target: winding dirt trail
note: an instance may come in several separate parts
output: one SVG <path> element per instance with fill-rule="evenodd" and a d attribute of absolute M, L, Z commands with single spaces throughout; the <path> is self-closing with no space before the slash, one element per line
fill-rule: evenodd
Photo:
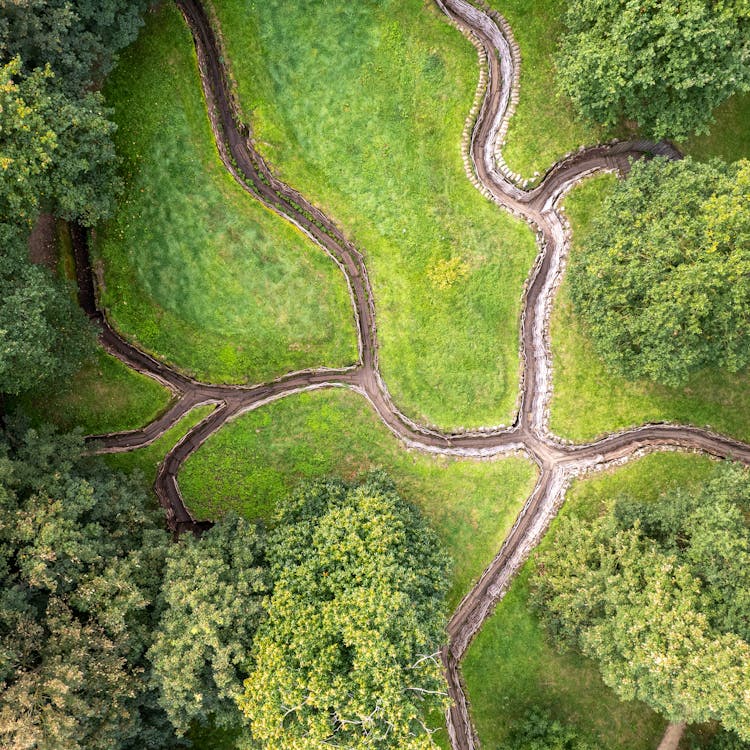
<path fill-rule="evenodd" d="M 568 230 L 558 208 L 566 192 L 584 177 L 604 170 L 625 174 L 630 159 L 657 154 L 679 159 L 680 155 L 669 143 L 623 142 L 583 149 L 554 165 L 534 190 L 525 191 L 509 178 L 496 160 L 497 140 L 506 130 L 518 81 L 518 52 L 507 23 L 495 12 L 480 10 L 464 0 L 435 0 L 441 9 L 477 45 L 484 68 L 480 79 L 486 83 L 465 156 L 469 178 L 489 199 L 527 221 L 538 235 L 539 255 L 524 288 L 520 334 L 522 369 L 519 408 L 513 425 L 507 429 L 444 433 L 417 424 L 401 413 L 393 402 L 379 372 L 374 298 L 363 256 L 330 219 L 289 186 L 277 179 L 256 149 L 248 125 L 242 122 L 232 96 L 215 35 L 199 0 L 176 0 L 193 34 L 199 62 L 203 90 L 219 154 L 228 171 L 248 193 L 300 229 L 335 261 L 347 280 L 358 334 L 359 360 L 352 368 L 308 370 L 290 373 L 271 382 L 250 386 L 213 385 L 188 378 L 125 341 L 110 325 L 97 305 L 85 231 L 73 226 L 80 304 L 101 326 L 101 344 L 124 363 L 164 384 L 175 396 L 171 407 L 155 421 L 140 430 L 89 437 L 97 452 L 128 451 L 150 444 L 200 403 L 217 407 L 169 452 L 159 470 L 155 487 L 170 527 L 176 532 L 206 527 L 191 516 L 181 496 L 176 476 L 185 459 L 229 420 L 284 396 L 317 388 L 346 387 L 363 394 L 386 426 L 409 447 L 428 452 L 467 457 L 493 457 L 521 451 L 535 461 L 540 470 L 538 482 L 493 561 L 453 614 L 448 625 L 449 642 L 442 651 L 452 704 L 447 719 L 453 750 L 472 750 L 478 746 L 458 668 L 466 649 L 548 527 L 572 479 L 581 473 L 613 466 L 650 451 L 678 448 L 750 464 L 750 445 L 694 427 L 654 423 L 615 434 L 591 443 L 570 446 L 549 432 L 548 416 L 552 390 L 552 365 L 549 342 L 550 312 L 568 253 Z"/>

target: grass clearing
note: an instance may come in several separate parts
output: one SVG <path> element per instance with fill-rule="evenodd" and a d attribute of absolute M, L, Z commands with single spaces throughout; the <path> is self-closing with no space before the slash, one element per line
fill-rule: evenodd
<path fill-rule="evenodd" d="M 549 643 L 537 618 L 529 607 L 529 581 L 534 569 L 533 556 L 471 646 L 463 663 L 463 671 L 474 718 L 482 746 L 488 750 L 501 750 L 515 723 L 521 720 L 531 708 L 540 707 L 564 723 L 574 725 L 580 734 L 601 750 L 654 750 L 662 736 L 666 722 L 644 705 L 636 702 L 622 702 L 602 682 L 595 662 L 572 652 L 561 654 Z M 675 487 L 698 487 L 707 480 L 718 464 L 705 457 L 678 453 L 661 453 L 647 456 L 624 467 L 575 481 L 559 516 L 571 514 L 591 518 L 599 514 L 606 505 L 627 491 L 651 501 Z M 554 544 L 556 520 L 541 545 Z"/>
<path fill-rule="evenodd" d="M 743 158 L 750 158 L 750 93 L 733 96 L 715 111 L 716 121 L 708 135 L 694 137 L 682 146 L 685 152 L 703 160 L 718 157 L 730 162 Z"/>
<path fill-rule="evenodd" d="M 395 401 L 414 419 L 444 427 L 509 423 L 518 395 L 518 326 L 522 285 L 536 252 L 532 231 L 483 198 L 465 176 L 460 149 L 464 121 L 472 103 L 478 75 L 475 49 L 446 22 L 436 7 L 417 0 L 387 0 L 381 3 L 284 1 L 214 0 L 240 97 L 254 130 L 258 146 L 281 176 L 327 212 L 365 253 L 376 299 L 382 372 Z"/>
<path fill-rule="evenodd" d="M 107 101 L 114 109 L 117 151 L 123 157 L 125 190 L 114 218 L 97 232 L 96 251 L 105 269 L 102 299 L 117 327 L 145 348 L 197 377 L 213 382 L 256 383 L 296 369 L 351 364 L 357 356 L 354 322 L 345 279 L 334 263 L 299 232 L 239 188 L 218 158 L 203 99 L 192 38 L 177 8 L 165 2 L 147 15 L 147 22 L 137 41 L 127 49 L 105 87 Z"/>
<path fill-rule="evenodd" d="M 100 348 L 68 382 L 43 395 L 37 392 L 13 400 L 12 407 L 19 410 L 35 425 L 50 421 L 63 431 L 79 428 L 86 434 L 95 434 L 133 429 L 146 425 L 166 409 L 170 401 L 170 393 L 154 380 L 134 371 Z"/>
<path fill-rule="evenodd" d="M 750 372 L 731 374 L 717 370 L 707 370 L 696 375 L 683 388 L 669 388 L 646 381 L 630 381 L 610 371 L 595 352 L 582 322 L 573 312 L 566 279 L 561 286 L 554 304 L 551 329 L 554 376 L 554 393 L 551 406 L 550 424 L 552 431 L 563 437 L 578 441 L 590 440 L 605 433 L 647 422 L 671 421 L 708 427 L 743 440 L 750 440 L 750 402 L 746 397 L 750 381 Z M 606 196 L 616 183 L 613 176 L 600 176 L 589 180 L 574 189 L 566 200 L 566 209 L 574 231 L 572 253 L 576 252 L 576 245 L 585 242 L 592 221 Z"/>
<path fill-rule="evenodd" d="M 403 496 L 419 506 L 436 529 L 454 560 L 454 571 L 448 606 L 455 606 L 496 553 L 535 482 L 535 468 L 527 461 L 517 458 L 494 461 L 472 461 L 448 459 L 406 450 L 381 422 L 363 398 L 351 390 L 337 388 L 292 395 L 251 412 L 224 426 L 187 460 L 179 476 L 180 486 L 190 510 L 200 518 L 215 518 L 230 508 L 250 518 L 270 518 L 276 503 L 301 481 L 335 475 L 352 479 L 373 468 L 383 468 L 391 475 Z"/>

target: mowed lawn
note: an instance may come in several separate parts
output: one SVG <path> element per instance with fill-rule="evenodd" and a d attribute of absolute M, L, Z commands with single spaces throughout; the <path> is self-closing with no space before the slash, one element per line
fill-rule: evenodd
<path fill-rule="evenodd" d="M 478 79 L 476 51 L 443 17 L 435 5 L 417 0 L 354 3 L 347 0 L 301 0 L 292 4 L 279 0 L 214 0 L 241 101 L 260 148 L 279 175 L 325 210 L 350 236 L 365 254 L 374 289 L 383 376 L 397 404 L 416 420 L 445 427 L 486 425 L 510 422 L 516 405 L 519 372 L 518 335 L 521 290 L 537 250 L 530 229 L 484 199 L 466 178 L 459 145 Z"/>
<path fill-rule="evenodd" d="M 567 280 L 563 280 L 554 304 L 551 330 L 554 392 L 551 407 L 550 425 L 553 432 L 563 437 L 579 441 L 592 439 L 604 433 L 647 422 L 670 421 L 708 427 L 744 440 L 750 439 L 750 400 L 746 397 L 750 384 L 750 372 L 732 374 L 715 369 L 707 370 L 696 375 L 683 388 L 670 388 L 647 381 L 630 381 L 611 371 L 596 353 L 582 321 L 574 312 L 569 297 Z M 583 243 L 602 202 L 615 183 L 614 176 L 601 176 L 589 180 L 574 190 L 564 202 L 573 228 L 572 254 Z"/>
<path fill-rule="evenodd" d="M 493 557 L 534 485 L 537 473 L 531 463 L 519 458 L 485 461 L 447 459 L 410 451 L 388 431 L 362 396 L 349 390 L 339 388 L 292 395 L 251 412 L 226 425 L 185 462 L 179 476 L 180 487 L 191 511 L 201 518 L 215 518 L 232 509 L 250 518 L 271 519 L 276 502 L 301 482 L 334 475 L 351 480 L 370 470 L 382 467 L 390 474 L 402 495 L 420 507 L 439 534 L 455 562 L 448 605 L 453 609 Z"/>
<path fill-rule="evenodd" d="M 622 702 L 602 683 L 596 663 L 573 652 L 559 653 L 547 638 L 544 629 L 529 605 L 529 580 L 533 575 L 535 563 L 533 555 L 470 647 L 462 666 L 473 716 L 483 749 L 502 750 L 505 740 L 531 708 L 543 709 L 563 723 L 575 726 L 579 734 L 600 750 L 653 750 L 660 741 L 666 722 L 644 705 L 636 702 Z M 690 454 L 662 453 L 648 456 L 616 470 L 576 481 L 569 492 L 560 517 L 571 514 L 593 518 L 624 493 L 651 501 L 674 487 L 700 487 L 717 467 L 717 462 Z M 554 544 L 556 521 L 542 543 L 542 547 Z"/>
<path fill-rule="evenodd" d="M 345 279 L 337 267 L 323 252 L 281 218 L 267 210 L 235 183 L 218 158 L 205 107 L 191 34 L 175 6 L 165 2 L 147 14 L 147 22 L 136 43 L 126 50 L 104 89 L 118 127 L 115 144 L 123 160 L 124 191 L 114 218 L 97 231 L 96 254 L 104 268 L 103 302 L 118 328 L 142 347 L 200 379 L 215 382 L 257 383 L 303 367 L 351 365 L 357 357 L 354 321 Z"/>

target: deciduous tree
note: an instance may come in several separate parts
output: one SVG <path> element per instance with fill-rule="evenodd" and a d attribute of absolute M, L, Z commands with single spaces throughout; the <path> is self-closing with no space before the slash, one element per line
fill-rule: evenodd
<path fill-rule="evenodd" d="M 42 389 L 72 374 L 94 347 L 93 329 L 74 301 L 69 287 L 48 270 L 30 263 L 27 256 L 27 248 L 19 228 L 0 223 L 0 363 L 0 393 L 15 394 L 32 389 Z"/>
<path fill-rule="evenodd" d="M 618 183 L 603 207 L 586 241 L 570 258 L 570 290 L 575 310 L 581 315 L 599 353 L 609 365 L 629 378 L 648 378 L 669 385 L 682 385 L 691 374 L 707 366 L 718 366 L 735 373 L 750 361 L 750 162 L 700 164 L 689 159 L 677 162 L 658 160 L 634 163 L 630 177 Z"/>
<path fill-rule="evenodd" d="M 64 438 L 44 432 L 29 431 L 12 440 L 0 439 L 0 746 L 10 749 L 123 750 L 138 747 L 171 747 L 172 730 L 155 709 L 145 652 L 152 639 L 154 613 L 159 612 L 160 573 L 169 536 L 161 529 L 161 515 L 147 509 L 148 503 L 140 484 L 112 474 L 101 466 L 85 468 L 79 457 L 82 447 L 79 438 Z"/>
<path fill-rule="evenodd" d="M 184 734 L 194 722 L 205 722 L 211 719 L 215 725 L 224 728 L 235 728 L 243 722 L 236 701 L 242 692 L 244 679 L 248 676 L 251 659 L 250 654 L 255 632 L 263 616 L 262 597 L 270 591 L 269 571 L 264 566 L 265 545 L 263 537 L 253 524 L 235 516 L 227 516 L 199 539 L 186 535 L 168 551 L 163 586 L 166 607 L 160 621 L 154 644 L 149 653 L 160 690 L 160 702 L 179 734 Z"/>
<path fill-rule="evenodd" d="M 149 0 L 1 0 L 0 5 L 0 54 L 7 59 L 17 55 L 22 58 L 27 72 L 50 65 L 60 86 L 66 93 L 78 95 L 110 71 L 118 51 L 133 41 L 143 23 L 142 16 L 149 4 Z"/>
<path fill-rule="evenodd" d="M 269 604 L 269 616 L 256 637 L 255 667 L 247 681 L 241 705 L 250 721 L 253 735 L 269 748 L 319 748 L 324 743 L 350 748 L 398 748 L 404 750 L 433 747 L 428 718 L 430 711 L 444 705 L 445 686 L 437 653 L 443 639 L 443 605 L 446 565 L 435 538 L 415 510 L 400 499 L 389 481 L 377 475 L 357 488 L 329 481 L 306 488 L 283 505 L 269 549 L 275 588 Z"/>
<path fill-rule="evenodd" d="M 558 60 L 560 87 L 586 119 L 609 126 L 626 119 L 636 120 L 650 136 L 684 139 L 688 134 L 706 132 L 712 120 L 712 111 L 734 93 L 750 89 L 750 6 L 746 0 L 666 0 L 657 3 L 638 0 L 571 0 L 565 16 L 566 32 L 562 38 Z"/>
<path fill-rule="evenodd" d="M 539 558 L 532 600 L 557 642 L 573 647 L 598 660 L 604 682 L 625 700 L 640 699 L 673 721 L 702 722 L 715 719 L 747 741 L 750 737 L 750 645 L 746 604 L 750 595 L 750 531 L 743 520 L 749 494 L 747 470 L 729 469 L 695 495 L 679 493 L 649 506 L 632 499 L 618 501 L 613 511 L 592 522 L 566 518 L 560 525 L 554 543 Z"/>

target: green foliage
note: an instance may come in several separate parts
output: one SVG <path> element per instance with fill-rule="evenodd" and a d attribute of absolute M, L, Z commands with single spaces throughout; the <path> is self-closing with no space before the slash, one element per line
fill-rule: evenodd
<path fill-rule="evenodd" d="M 750 742 L 746 742 L 739 738 L 736 733 L 724 730 L 721 730 L 716 733 L 707 746 L 707 750 L 750 750 Z"/>
<path fill-rule="evenodd" d="M 72 374 L 94 349 L 94 337 L 85 316 L 73 301 L 66 284 L 41 267 L 32 265 L 28 260 L 26 245 L 19 230 L 9 224 L 0 224 L 0 364 L 0 393 L 15 394 L 58 382 Z"/>
<path fill-rule="evenodd" d="M 564 725 L 547 714 L 533 709 L 527 715 L 511 737 L 505 750 L 593 750 L 592 746 L 585 741 L 579 738 L 577 731 L 572 727 Z"/>
<path fill-rule="evenodd" d="M 750 162 L 744 160 L 730 166 L 719 163 L 701 164 L 688 159 L 676 163 L 659 159 L 635 163 L 628 179 L 619 183 L 605 203 L 581 250 L 570 259 L 570 294 L 575 308 L 586 323 L 598 351 L 607 364 L 629 378 L 648 378 L 673 387 L 685 382 L 689 375 L 711 364 L 735 373 L 750 361 L 750 211 L 746 210 L 750 196 Z"/>
<path fill-rule="evenodd" d="M 0 215 L 3 219 L 28 223 L 43 204 L 60 216 L 92 224 L 110 211 L 112 206 L 116 159 L 111 138 L 115 126 L 107 120 L 102 97 L 99 93 L 86 92 L 74 97 L 62 91 L 49 67 L 36 69 L 27 75 L 22 74 L 20 58 L 16 57 L 0 67 L 0 169 L 4 179 L 0 183 Z"/>
<path fill-rule="evenodd" d="M 7 58 L 20 55 L 28 71 L 50 65 L 61 87 L 69 92 L 77 94 L 88 88 L 111 69 L 118 50 L 128 45 L 135 37 L 142 22 L 141 16 L 148 6 L 149 0 L 4 0 L 0 20 L 0 56 Z"/>
<path fill-rule="evenodd" d="M 263 614 L 261 598 L 270 591 L 270 583 L 264 563 L 264 539 L 254 525 L 233 515 L 228 515 L 198 540 L 187 534 L 169 549 L 164 572 L 163 590 L 166 608 L 159 623 L 158 631 L 149 653 L 160 690 L 160 701 L 178 734 L 184 734 L 193 722 L 204 723 L 210 718 L 215 726 L 231 730 L 242 722 L 235 700 L 241 694 L 243 680 L 247 677 L 252 641 Z"/>
<path fill-rule="evenodd" d="M 0 219 L 27 222 L 33 218 L 41 203 L 60 216 L 92 225 L 111 211 L 118 183 L 115 174 L 116 161 L 112 139 L 114 126 L 108 119 L 101 94 L 92 91 L 93 83 L 110 69 L 117 50 L 133 40 L 141 23 L 140 16 L 148 4 L 145 0 L 31 0 L 27 2 L 9 0 L 3 4 L 0 19 L 0 170 Z"/>
<path fill-rule="evenodd" d="M 6 221 L 12 218 L 30 221 L 37 209 L 39 186 L 43 176 L 52 164 L 52 153 L 57 145 L 56 134 L 48 121 L 51 103 L 47 91 L 47 82 L 53 76 L 50 70 L 37 70 L 27 77 L 20 76 L 21 62 L 17 57 L 0 66 L 0 168 L 2 176 L 0 183 L 0 218 Z"/>
<path fill-rule="evenodd" d="M 692 133 L 706 132 L 714 109 L 736 92 L 750 90 L 750 69 L 746 63 L 750 54 L 750 7 L 745 0 L 669 0 L 657 3 L 644 3 L 639 0 L 575 0 L 569 5 L 565 20 L 568 32 L 562 37 L 558 62 L 560 87 L 586 119 L 609 127 L 625 119 L 635 120 L 652 137 L 681 139 Z"/>
<path fill-rule="evenodd" d="M 247 680 L 240 705 L 251 722 L 252 735 L 270 748 L 319 748 L 324 741 L 349 748 L 398 748 L 402 750 L 434 747 L 425 720 L 430 711 L 444 705 L 445 686 L 437 653 L 444 636 L 443 599 L 445 590 L 446 561 L 435 538 L 414 509 L 400 500 L 389 480 L 377 473 L 359 487 L 349 487 L 336 481 L 320 482 L 295 493 L 280 509 L 277 529 L 268 548 L 275 589 L 268 606 L 269 616 L 256 637 L 255 668 Z"/>
<path fill-rule="evenodd" d="M 750 599 L 750 532 L 744 521 L 750 495 L 747 472 L 729 467 L 695 494 L 675 492 L 650 505 L 631 498 L 619 499 L 613 511 L 591 522 L 568 517 L 560 524 L 554 544 L 540 556 L 533 601 L 555 639 L 598 660 L 604 682 L 625 700 L 640 699 L 670 719 L 703 722 L 714 718 L 745 739 L 750 739 L 750 656 L 748 606 Z"/>
<path fill-rule="evenodd" d="M 82 447 L 80 439 L 33 431 L 0 442 L 0 689 L 0 745 L 11 750 L 26 748 L 88 750 L 140 747 L 162 748 L 171 746 L 171 731 L 147 689 L 148 665 L 144 657 L 152 634 L 154 613 L 161 609 L 159 590 L 168 536 L 162 529 L 160 513 L 146 510 L 147 500 L 139 484 L 107 473 L 102 467 L 86 467 L 79 458 Z"/>
<path fill-rule="evenodd" d="M 669 421 L 705 426 L 743 440 L 750 440 L 750 400 L 745 396 L 750 382 L 750 369 L 736 374 L 710 366 L 690 377 L 682 387 L 669 387 L 647 380 L 632 380 L 614 372 L 599 355 L 593 344 L 583 319 L 575 314 L 570 298 L 569 279 L 566 275 L 555 299 L 551 325 L 552 352 L 554 363 L 554 393 L 551 406 L 551 428 L 554 433 L 579 442 L 591 440 L 604 433 L 649 422 Z M 575 188 L 565 200 L 565 209 L 573 230 L 571 260 L 586 246 L 595 219 L 602 214 L 605 199 L 617 186 L 617 179 L 611 174 L 589 179 Z"/>

